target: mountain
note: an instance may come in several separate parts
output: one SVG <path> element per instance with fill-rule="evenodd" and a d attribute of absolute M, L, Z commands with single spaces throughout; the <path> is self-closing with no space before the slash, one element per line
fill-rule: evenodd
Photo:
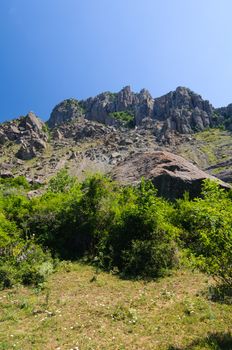
<path fill-rule="evenodd" d="M 154 99 L 146 88 L 135 94 L 128 85 L 117 93 L 105 92 L 85 100 L 67 99 L 55 106 L 47 122 L 42 122 L 32 111 L 26 116 L 0 124 L 0 173 L 1 177 L 24 175 L 32 182 L 45 182 L 59 170 L 64 167 L 68 168 L 70 173 L 82 179 L 86 172 L 95 172 L 114 173 L 115 169 L 138 155 L 167 151 L 175 155 L 176 162 L 181 160 L 176 156 L 181 155 L 209 174 L 216 176 L 220 179 L 232 183 L 232 140 L 231 136 L 232 124 L 232 105 L 216 109 L 199 95 L 187 88 L 181 87 L 163 96 Z M 140 162 L 144 162 L 145 157 L 139 156 Z M 141 173 L 146 176 L 145 167 Z"/>
<path fill-rule="evenodd" d="M 149 119 L 154 122 L 157 132 L 165 133 L 168 130 L 173 130 L 183 134 L 190 133 L 214 126 L 216 122 L 214 109 L 208 101 L 204 100 L 198 95 L 189 89 L 182 87 L 178 87 L 175 91 L 158 98 L 153 98 L 145 88 L 138 93 L 134 93 L 129 86 L 116 93 L 105 92 L 93 98 L 90 98 L 84 101 L 78 101 L 74 99 L 65 100 L 54 108 L 48 121 L 49 127 L 59 126 L 64 122 L 80 118 L 82 118 L 103 123 L 107 125 L 118 125 L 123 124 L 123 113 L 130 115 L 133 122 L 132 124 L 137 126 L 142 124 L 144 120 Z"/>

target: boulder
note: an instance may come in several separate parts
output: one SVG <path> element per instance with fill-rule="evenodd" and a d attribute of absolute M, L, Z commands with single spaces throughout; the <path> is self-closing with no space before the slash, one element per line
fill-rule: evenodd
<path fill-rule="evenodd" d="M 198 197 L 200 194 L 203 180 L 210 179 L 219 182 L 220 186 L 226 189 L 232 188 L 229 185 L 224 183 L 214 177 L 209 175 L 181 157 L 165 151 L 153 151 L 155 152 L 138 153 L 128 157 L 114 168 L 112 172 L 113 178 L 118 181 L 125 184 L 135 184 L 139 183 L 142 177 L 151 180 L 157 189 L 159 195 L 171 200 L 183 197 L 184 192 L 189 192 L 190 198 Z"/>
<path fill-rule="evenodd" d="M 0 145 L 3 145 L 4 144 L 9 140 L 3 131 L 0 131 Z"/>
<path fill-rule="evenodd" d="M 37 150 L 41 151 L 45 149 L 46 149 L 46 142 L 39 138 L 36 138 L 31 141 L 31 146 L 35 148 Z"/>
<path fill-rule="evenodd" d="M 0 171 L 0 178 L 4 178 L 2 179 L 9 178 L 13 178 L 14 176 L 12 172 L 10 171 L 9 171 L 4 170 Z"/>
<path fill-rule="evenodd" d="M 36 151 L 34 147 L 28 145 L 28 146 L 23 144 L 20 148 L 16 154 L 16 157 L 23 160 L 29 160 L 35 157 L 36 157 Z"/>

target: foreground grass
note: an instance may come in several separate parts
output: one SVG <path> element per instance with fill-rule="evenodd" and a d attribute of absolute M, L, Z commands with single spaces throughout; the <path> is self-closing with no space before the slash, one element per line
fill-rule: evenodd
<path fill-rule="evenodd" d="M 21 287 L 0 292 L 0 350 L 16 349 L 20 350 L 55 349 L 103 350 L 113 349 L 117 350 L 130 349 L 148 350 L 153 349 L 165 350 L 210 349 L 232 349 L 232 339 L 230 335 L 232 328 L 232 306 L 213 302 L 207 299 L 204 293 L 211 282 L 204 275 L 187 271 L 177 271 L 172 275 L 156 282 L 132 281 L 121 280 L 116 276 L 102 272 L 96 275 L 95 270 L 90 267 L 77 264 L 72 264 L 51 276 L 43 291 Z"/>

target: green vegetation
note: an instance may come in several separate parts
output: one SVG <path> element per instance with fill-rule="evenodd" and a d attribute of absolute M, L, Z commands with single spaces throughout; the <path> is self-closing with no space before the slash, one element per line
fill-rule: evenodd
<path fill-rule="evenodd" d="M 133 127 L 134 125 L 134 115 L 131 113 L 127 111 L 122 111 L 118 112 L 114 112 L 109 114 L 109 116 L 115 118 L 117 120 L 122 122 L 125 126 L 129 127 Z"/>
<path fill-rule="evenodd" d="M 232 257 L 230 253 L 232 248 L 232 223 L 231 214 L 232 208 L 231 193 L 220 189 L 216 184 L 206 181 L 202 193 L 202 198 L 189 201 L 187 197 L 172 204 L 157 196 L 157 192 L 152 183 L 142 180 L 140 185 L 136 187 L 122 187 L 108 178 L 100 175 L 91 176 L 81 183 L 67 173 L 67 170 L 61 170 L 55 177 L 51 179 L 47 189 L 41 196 L 29 200 L 25 194 L 31 187 L 23 177 L 13 179 L 1 180 L 0 215 L 1 215 L 0 238 L 2 252 L 1 257 L 1 263 L 5 272 L 10 260 L 12 267 L 22 256 L 33 245 L 32 251 L 39 251 L 38 266 L 45 261 L 41 260 L 42 249 L 47 250 L 60 259 L 84 259 L 107 271 L 116 270 L 122 275 L 133 277 L 156 278 L 164 275 L 172 268 L 180 264 L 180 258 L 187 255 L 192 263 L 203 271 L 212 276 L 231 289 L 232 285 Z M 34 266 L 38 263 L 33 256 Z"/>
<path fill-rule="evenodd" d="M 117 93 L 113 93 L 109 91 L 105 92 L 105 93 L 108 97 L 110 100 L 110 101 L 114 102 L 116 99 L 118 94 Z"/>
<path fill-rule="evenodd" d="M 232 149 L 232 143 L 231 132 L 224 130 L 220 128 L 211 129 L 202 131 L 191 136 L 192 140 L 192 143 L 186 142 L 178 146 L 178 153 L 184 157 L 190 160 L 196 164 L 202 169 L 208 169 L 212 174 L 217 174 L 221 172 L 230 168 L 229 163 L 227 166 L 226 161 L 230 160 Z M 210 170 L 208 168 L 213 166 L 213 170 Z"/>
<path fill-rule="evenodd" d="M 1 180 L 0 187 L 0 290 L 0 320 L 1 324 L 0 349 L 67 348 L 78 346 L 82 349 L 128 349 L 132 348 L 151 349 L 230 349 L 232 338 L 227 325 L 231 324 L 232 284 L 232 193 L 220 189 L 216 183 L 205 181 L 201 197 L 190 201 L 187 195 L 173 204 L 157 196 L 157 191 L 151 183 L 142 180 L 140 185 L 123 187 L 104 176 L 94 174 L 81 183 L 62 169 L 49 183 L 40 196 L 29 199 L 26 194 L 32 188 L 23 177 Z M 21 285 L 33 285 L 34 290 Z M 195 273 L 189 270 L 194 267 Z"/>
<path fill-rule="evenodd" d="M 232 292 L 232 214 L 232 208 L 231 193 L 226 193 L 213 182 L 206 181 L 202 192 L 203 198 L 199 198 L 192 201 L 185 199 L 178 202 L 177 213 L 177 224 L 182 228 L 181 240 L 187 252 L 190 256 L 192 262 L 202 271 L 207 273 L 224 285 Z"/>

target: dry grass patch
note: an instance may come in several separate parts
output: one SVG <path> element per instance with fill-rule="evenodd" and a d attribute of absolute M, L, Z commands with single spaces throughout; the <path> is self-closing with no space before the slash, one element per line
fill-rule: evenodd
<path fill-rule="evenodd" d="M 206 299 L 201 292 L 207 288 L 209 281 L 204 275 L 187 271 L 177 271 L 171 276 L 155 282 L 121 280 L 116 276 L 102 272 L 97 275 L 93 268 L 77 264 L 73 264 L 51 276 L 43 291 L 39 291 L 22 287 L 0 292 L 0 299 L 0 345 L 0 349 L 21 349 L 25 350 L 38 349 L 58 349 L 65 350 L 78 348 L 80 350 L 137 349 L 142 350 L 157 349 L 162 350 L 177 347 L 187 349 L 187 345 L 208 335 L 217 332 L 225 333 L 231 331 L 232 319 L 232 306 L 214 303 Z M 195 349 L 215 349 L 202 346 Z"/>

